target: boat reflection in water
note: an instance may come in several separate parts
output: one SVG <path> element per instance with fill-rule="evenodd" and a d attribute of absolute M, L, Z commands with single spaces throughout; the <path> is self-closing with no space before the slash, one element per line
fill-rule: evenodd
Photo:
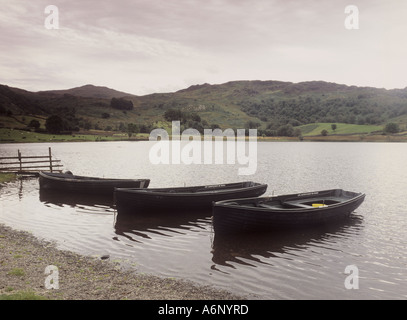
<path fill-rule="evenodd" d="M 181 210 L 173 209 L 153 211 L 133 208 L 131 211 L 127 210 L 117 210 L 115 220 L 115 233 L 119 236 L 123 236 L 132 241 L 140 242 L 141 238 L 150 239 L 152 234 L 171 237 L 171 235 L 176 235 L 185 234 L 193 230 L 205 230 L 211 228 L 211 219 L 212 213 L 210 209 L 196 210 Z"/>
<path fill-rule="evenodd" d="M 98 208 L 104 208 L 109 211 L 113 210 L 114 203 L 113 196 L 100 195 L 94 194 L 72 193 L 55 190 L 39 189 L 39 195 L 40 201 L 46 204 L 53 204 L 57 206 L 62 206 L 67 205 L 73 207 L 83 207 L 85 206 L 91 208 L 93 207 Z"/>
<path fill-rule="evenodd" d="M 217 265 L 232 267 L 234 263 L 245 265 L 251 265 L 250 260 L 254 263 L 270 264 L 273 261 L 268 258 L 279 257 L 291 250 L 304 250 L 312 245 L 329 242 L 331 239 L 334 243 L 339 238 L 345 238 L 361 229 L 363 219 L 361 216 L 353 215 L 347 219 L 330 225 L 321 226 L 317 228 L 308 228 L 293 230 L 286 230 L 266 232 L 234 234 L 215 233 L 212 243 L 212 261 L 216 264 L 211 268 L 215 270 Z"/>

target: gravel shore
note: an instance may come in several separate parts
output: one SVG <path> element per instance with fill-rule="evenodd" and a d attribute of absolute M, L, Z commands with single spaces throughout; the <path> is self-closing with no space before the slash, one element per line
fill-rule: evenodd
<path fill-rule="evenodd" d="M 241 300 L 245 298 L 208 286 L 200 286 L 192 282 L 141 274 L 133 270 L 125 270 L 118 264 L 105 259 L 83 256 L 72 252 L 59 250 L 52 243 L 39 240 L 29 233 L 14 230 L 0 223 L 0 296 L 12 294 L 18 292 L 31 292 L 48 299 L 65 300 L 197 300 Z M 57 273 L 45 273 L 46 267 L 51 265 L 57 267 L 58 281 L 58 289 L 49 289 L 50 285 L 46 283 L 46 279 Z M 51 286 L 57 284 L 51 282 Z"/>

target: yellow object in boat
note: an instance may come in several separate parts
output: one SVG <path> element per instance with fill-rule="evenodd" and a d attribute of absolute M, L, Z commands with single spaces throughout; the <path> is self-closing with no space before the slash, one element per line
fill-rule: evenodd
<path fill-rule="evenodd" d="M 324 207 L 325 205 L 326 204 L 314 203 L 313 202 L 312 207 Z"/>

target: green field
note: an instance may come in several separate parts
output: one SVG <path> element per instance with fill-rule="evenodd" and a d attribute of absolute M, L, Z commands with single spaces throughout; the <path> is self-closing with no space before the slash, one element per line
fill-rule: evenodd
<path fill-rule="evenodd" d="M 384 127 L 375 125 L 361 125 L 341 123 L 336 123 L 336 128 L 334 131 L 331 127 L 332 123 L 312 123 L 314 124 L 309 124 L 297 127 L 301 130 L 303 136 L 314 136 L 321 135 L 321 130 L 327 130 L 328 135 L 341 135 L 362 134 L 370 134 L 373 132 L 382 131 Z"/>
<path fill-rule="evenodd" d="M 89 142 L 108 141 L 136 141 L 149 139 L 149 133 L 144 133 L 134 134 L 129 138 L 128 134 L 115 131 L 91 130 L 84 132 L 69 134 L 50 134 L 40 133 L 24 130 L 5 128 L 0 128 L 0 143 L 21 143 L 44 142 L 80 142 L 85 141 Z M 383 134 L 384 126 L 370 125 L 361 125 L 340 123 L 336 123 L 336 128 L 334 131 L 331 127 L 332 123 L 313 123 L 296 127 L 301 130 L 302 136 L 306 140 L 313 140 L 323 138 L 324 141 L 328 141 L 359 140 L 363 137 L 369 137 L 370 141 L 378 141 L 389 140 L 388 135 Z M 155 125 L 166 130 L 171 134 L 171 123 L 166 121 L 157 121 Z M 407 138 L 407 132 L 401 132 L 392 136 L 398 141 L 405 141 Z M 290 140 L 298 140 L 298 137 L 265 137 L 270 139 L 264 139 L 260 137 L 259 140 L 279 140 L 283 139 Z M 326 130 L 329 133 L 324 138 L 321 134 L 322 130 Z"/>

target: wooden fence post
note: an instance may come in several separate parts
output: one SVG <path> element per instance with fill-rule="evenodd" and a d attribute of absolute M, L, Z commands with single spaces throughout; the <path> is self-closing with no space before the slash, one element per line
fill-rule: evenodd
<path fill-rule="evenodd" d="M 20 171 L 22 171 L 22 162 L 21 153 L 19 149 L 18 150 L 18 157 L 19 163 Z"/>
<path fill-rule="evenodd" d="M 53 172 L 52 165 L 52 158 L 51 147 L 49 147 L 49 155 L 50 167 L 50 171 Z"/>

